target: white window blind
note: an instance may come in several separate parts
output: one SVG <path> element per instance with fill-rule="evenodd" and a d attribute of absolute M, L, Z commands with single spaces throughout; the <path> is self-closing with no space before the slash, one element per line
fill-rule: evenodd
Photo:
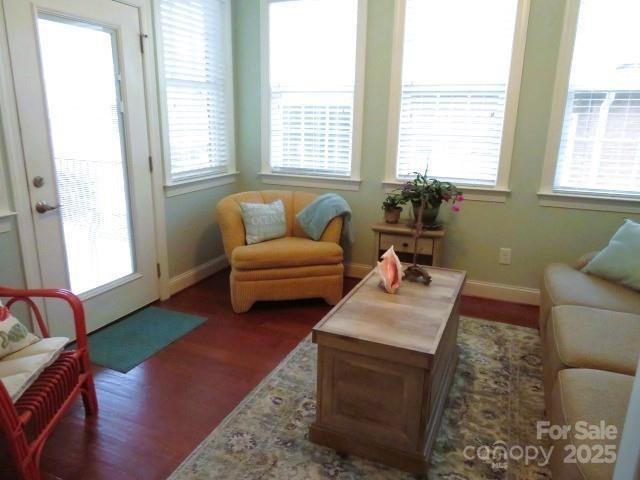
<path fill-rule="evenodd" d="M 289 0 L 269 3 L 269 61 L 270 169 L 275 172 L 310 175 L 350 176 L 352 161 L 358 0 Z"/>
<path fill-rule="evenodd" d="M 171 179 L 174 180 L 226 172 L 230 161 L 230 139 L 228 122 L 230 105 L 227 90 L 229 64 L 227 38 L 227 0 L 159 0 L 159 12 L 163 74 L 166 108 Z"/>
<path fill-rule="evenodd" d="M 556 173 L 553 187 L 554 191 L 589 193 L 600 195 L 640 195 L 640 29 L 638 23 L 640 16 L 640 3 L 636 0 L 581 0 L 566 105 Z"/>
<path fill-rule="evenodd" d="M 396 173 L 397 178 L 408 178 L 414 171 L 423 172 L 427 166 L 429 175 L 463 184 L 494 186 L 498 178 L 507 94 L 518 5 L 517 0 L 406 0 L 401 96 Z"/>

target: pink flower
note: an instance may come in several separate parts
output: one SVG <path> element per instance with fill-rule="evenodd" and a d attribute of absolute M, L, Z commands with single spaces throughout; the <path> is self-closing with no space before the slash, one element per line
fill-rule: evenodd
<path fill-rule="evenodd" d="M 459 212 L 460 210 L 460 206 L 454 204 L 451 208 L 453 212 Z"/>
<path fill-rule="evenodd" d="M 457 197 L 457 201 L 461 202 L 464 201 L 464 196 L 462 195 L 458 195 Z"/>

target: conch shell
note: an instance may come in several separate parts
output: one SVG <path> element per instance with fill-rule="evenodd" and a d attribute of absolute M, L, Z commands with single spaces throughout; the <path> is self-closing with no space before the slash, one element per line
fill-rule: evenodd
<path fill-rule="evenodd" d="M 401 283 L 403 275 L 401 263 L 394 250 L 392 245 L 381 257 L 382 261 L 377 263 L 376 270 L 381 279 L 381 286 L 389 293 L 395 293 Z"/>

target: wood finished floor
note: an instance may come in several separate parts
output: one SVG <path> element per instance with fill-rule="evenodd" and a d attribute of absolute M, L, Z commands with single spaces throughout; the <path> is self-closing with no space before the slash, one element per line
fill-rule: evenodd
<path fill-rule="evenodd" d="M 157 305 L 167 308 L 207 317 L 208 321 L 126 374 L 94 366 L 100 409 L 98 417 L 85 419 L 80 400 L 61 422 L 46 444 L 41 464 L 45 479 L 89 479 L 94 480 L 165 479 L 181 462 L 264 377 L 303 339 L 330 308 L 320 300 L 257 304 L 248 314 L 237 315 L 232 312 L 229 300 L 228 271 L 223 271 Z M 535 327 L 538 311 L 537 307 L 464 297 L 461 314 L 519 325 Z M 357 279 L 346 279 L 345 291 L 356 285 Z"/>

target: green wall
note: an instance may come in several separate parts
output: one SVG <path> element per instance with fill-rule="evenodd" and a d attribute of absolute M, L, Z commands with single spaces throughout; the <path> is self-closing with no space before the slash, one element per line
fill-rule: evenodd
<path fill-rule="evenodd" d="M 0 234 L 0 285 L 21 288 L 25 287 L 25 282 L 16 225 L 15 224 L 15 219 L 10 219 L 11 231 Z"/>
<path fill-rule="evenodd" d="M 0 223 L 4 226 L 9 225 L 8 231 L 0 233 L 0 285 L 8 287 L 19 288 L 24 288 L 26 285 L 23 266 L 15 216 L 10 218 L 0 219 Z M 4 198 L 12 199 L 12 194 L 10 185 L 3 185 L 3 179 L 6 183 L 7 172 L 6 155 L 4 140 L 2 133 L 2 124 L 0 118 L 0 170 L 4 175 L 0 174 L 0 188 L 7 188 L 7 192 L 0 192 L 0 195 Z M 23 304 L 18 304 L 12 311 L 21 318 L 28 318 L 28 308 Z M 11 208 L 10 204 L 7 208 Z"/>
<path fill-rule="evenodd" d="M 564 3 L 558 0 L 532 0 L 510 181 L 511 194 L 505 203 L 466 201 L 459 215 L 446 214 L 442 217 L 448 222 L 444 265 L 467 270 L 472 279 L 537 288 L 543 267 L 546 263 L 559 261 L 572 262 L 583 252 L 601 248 L 622 221 L 626 214 L 545 207 L 539 206 L 536 193 L 539 186 L 546 141 Z M 364 122 L 362 160 L 362 186 L 358 192 L 341 192 L 353 209 L 356 241 L 347 251 L 347 261 L 371 265 L 375 255 L 371 224 L 381 219 L 380 203 L 385 195 L 382 186 L 385 162 L 394 0 L 369 0 L 366 66 Z M 276 188 L 262 183 L 256 174 L 260 169 L 260 0 L 234 0 L 234 37 L 237 160 L 242 173 L 240 187 L 244 190 Z M 497 264 L 499 247 L 511 247 L 513 252 L 512 265 L 506 266 Z"/>
<path fill-rule="evenodd" d="M 218 201 L 222 198 L 236 191 L 238 185 L 230 184 L 224 186 L 202 190 L 167 198 L 166 203 L 167 240 L 169 267 L 169 276 L 174 277 L 206 262 L 224 253 L 220 232 L 215 220 L 215 208 Z"/>
<path fill-rule="evenodd" d="M 21 288 L 25 286 L 24 272 L 22 266 L 22 261 L 15 217 L 13 218 L 0 220 L 5 226 L 8 222 L 10 230 L 8 232 L 0 233 L 0 285 Z M 12 199 L 12 189 L 8 182 L 7 154 L 6 152 L 3 131 L 2 119 L 0 117 L 0 189 L 6 188 L 6 191 L 0 192 L 0 199 Z M 7 208 L 12 209 L 11 204 Z"/>

